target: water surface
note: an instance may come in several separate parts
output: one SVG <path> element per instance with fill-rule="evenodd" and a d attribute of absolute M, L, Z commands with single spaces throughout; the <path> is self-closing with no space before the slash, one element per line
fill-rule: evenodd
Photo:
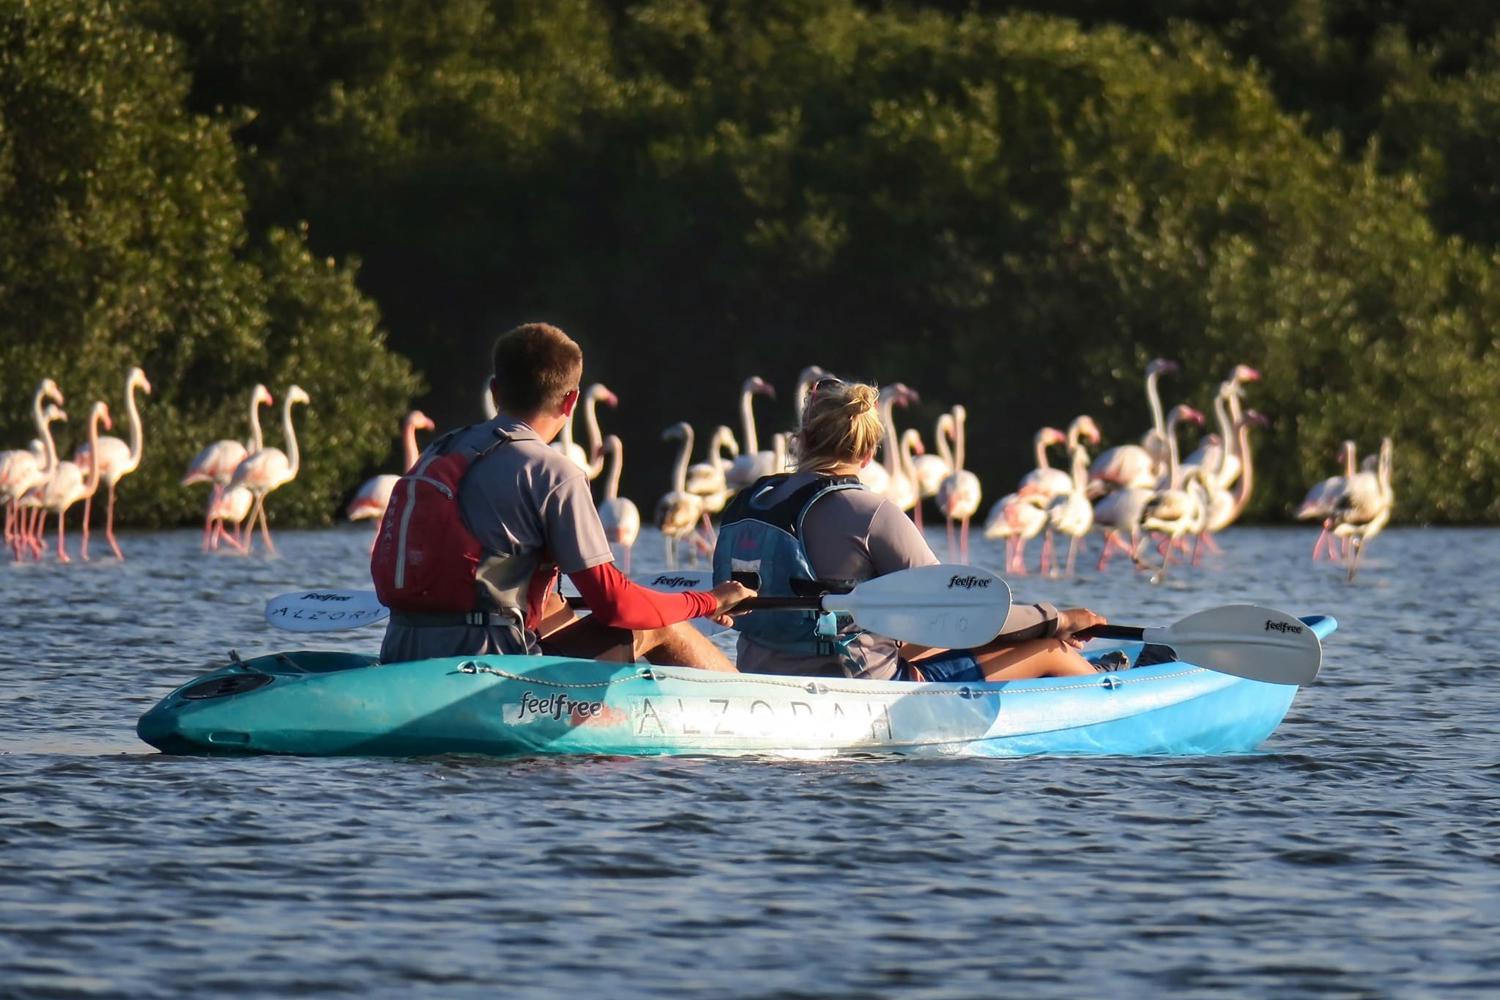
<path fill-rule="evenodd" d="M 305 644 L 259 620 L 266 597 L 303 586 L 367 586 L 365 529 L 283 533 L 280 559 L 201 555 L 194 532 L 123 535 L 127 563 L 0 565 L 0 996 L 15 997 L 204 995 L 734 997 L 1480 996 L 1500 994 L 1500 620 L 1500 531 L 1397 529 L 1374 541 L 1357 583 L 1308 560 L 1312 531 L 1235 528 L 1203 567 L 1155 584 L 1119 565 L 1072 580 L 1012 579 L 1017 597 L 1087 605 L 1125 623 L 1158 624 L 1215 604 L 1250 601 L 1339 617 L 1321 679 L 1300 693 L 1286 721 L 1258 753 L 1225 757 L 783 761 L 759 759 L 204 759 L 161 756 L 134 738 L 134 720 L 167 691 L 236 650 L 246 656 Z M 321 648 L 375 649 L 379 630 L 319 636 Z M 637 571 L 661 567 L 659 538 L 648 532 L 637 547 Z M 975 561 L 997 568 L 999 549 L 981 546 Z"/>

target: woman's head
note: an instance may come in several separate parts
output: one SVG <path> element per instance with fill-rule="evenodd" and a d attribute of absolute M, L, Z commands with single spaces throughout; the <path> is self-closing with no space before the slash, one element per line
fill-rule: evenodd
<path fill-rule="evenodd" d="M 826 471 L 842 464 L 862 464 L 870 459 L 881 442 L 883 427 L 878 411 L 878 391 L 874 386 L 825 378 L 816 383 L 810 391 L 794 441 L 797 468 L 811 471 Z"/>

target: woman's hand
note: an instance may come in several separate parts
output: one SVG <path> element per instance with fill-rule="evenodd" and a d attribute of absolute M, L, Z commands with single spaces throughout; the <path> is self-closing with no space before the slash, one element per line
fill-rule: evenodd
<path fill-rule="evenodd" d="M 1057 637 L 1075 646 L 1082 646 L 1088 639 L 1076 637 L 1076 633 L 1095 625 L 1107 624 L 1106 618 L 1090 610 L 1082 608 L 1071 608 L 1059 610 Z"/>
<path fill-rule="evenodd" d="M 732 626 L 733 620 L 730 612 L 732 608 L 747 599 L 757 596 L 757 592 L 737 581 L 731 580 L 714 586 L 710 592 L 717 601 L 715 611 L 707 617 L 719 624 L 728 627 Z"/>

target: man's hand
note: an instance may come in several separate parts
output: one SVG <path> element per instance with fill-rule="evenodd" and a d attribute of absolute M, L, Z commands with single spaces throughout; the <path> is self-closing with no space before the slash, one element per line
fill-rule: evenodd
<path fill-rule="evenodd" d="M 1075 646 L 1080 646 L 1088 640 L 1074 637 L 1076 633 L 1094 625 L 1107 624 L 1106 618 L 1090 610 L 1082 608 L 1071 608 L 1059 610 L 1057 637 Z"/>
<path fill-rule="evenodd" d="M 757 592 L 736 581 L 732 580 L 716 585 L 710 592 L 717 602 L 715 610 L 709 617 L 717 623 L 727 627 L 732 626 L 733 620 L 729 612 L 734 606 L 747 599 L 757 596 Z"/>

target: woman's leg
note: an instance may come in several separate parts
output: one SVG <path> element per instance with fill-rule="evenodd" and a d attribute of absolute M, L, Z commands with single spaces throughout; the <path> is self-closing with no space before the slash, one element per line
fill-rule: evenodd
<path fill-rule="evenodd" d="M 1072 646 L 1059 638 L 1029 640 L 1011 645 L 975 649 L 972 653 L 987 681 L 1015 680 L 1054 676 L 1075 676 L 1094 675 L 1098 671 Z"/>

